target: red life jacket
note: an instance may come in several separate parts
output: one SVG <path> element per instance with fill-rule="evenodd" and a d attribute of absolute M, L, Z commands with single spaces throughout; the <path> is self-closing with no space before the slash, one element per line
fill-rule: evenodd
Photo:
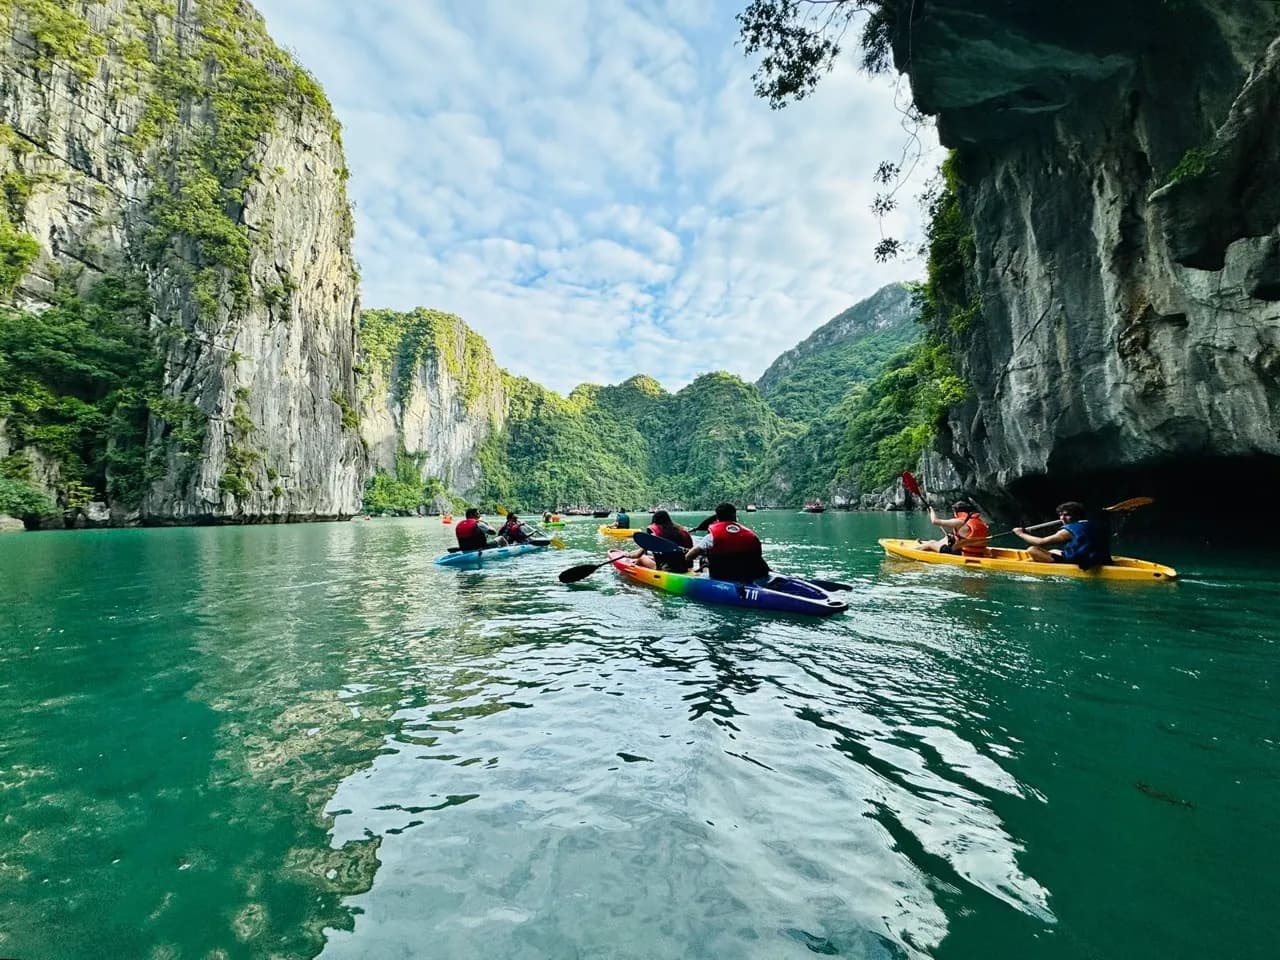
<path fill-rule="evenodd" d="M 762 547 L 758 538 L 752 530 L 736 522 L 718 521 L 710 525 L 709 532 L 712 537 L 712 545 L 708 555 L 711 578 L 741 582 L 752 582 L 768 574 L 769 569 L 762 556 Z"/>
<path fill-rule="evenodd" d="M 479 528 L 479 521 L 475 519 L 465 519 L 455 525 L 455 534 L 460 548 L 464 550 L 474 550 L 483 548 L 487 542 L 487 537 Z"/>
<path fill-rule="evenodd" d="M 664 529 L 658 523 L 649 524 L 648 531 L 654 535 L 683 546 L 687 549 L 692 548 L 693 544 L 692 538 L 687 529 L 675 524 Z"/>

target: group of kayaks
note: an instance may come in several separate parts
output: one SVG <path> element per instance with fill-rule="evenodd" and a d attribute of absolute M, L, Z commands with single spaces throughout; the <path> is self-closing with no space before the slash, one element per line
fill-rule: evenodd
<path fill-rule="evenodd" d="M 847 610 L 849 605 L 829 588 L 850 588 L 845 584 L 776 575 L 761 581 L 747 584 L 712 579 L 705 576 L 651 569 L 637 565 L 626 550 L 610 549 L 607 560 L 626 581 L 700 602 L 768 611 L 826 617 Z M 888 556 L 926 563 L 960 566 L 980 571 L 1121 581 L 1174 581 L 1178 575 L 1175 569 L 1149 561 L 1115 556 L 1111 563 L 1086 571 L 1071 563 L 1042 563 L 1032 560 L 1025 550 L 989 548 L 983 556 L 944 554 L 921 549 L 918 541 L 886 538 L 878 541 Z M 547 549 L 550 541 L 541 541 L 469 551 L 452 551 L 434 560 L 438 565 L 476 569 L 494 562 Z M 602 535 L 618 539 L 632 539 L 637 530 L 604 525 L 597 528 Z"/>

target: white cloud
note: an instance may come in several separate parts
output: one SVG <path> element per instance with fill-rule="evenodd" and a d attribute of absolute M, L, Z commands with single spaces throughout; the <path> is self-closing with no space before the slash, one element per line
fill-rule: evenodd
<path fill-rule="evenodd" d="M 417 3 L 377 0 L 356 5 L 330 0 L 256 0 L 272 34 L 320 78 L 344 126 L 366 307 L 426 305 L 458 313 L 488 339 L 500 364 L 564 392 L 580 381 L 615 382 L 642 371 L 677 389 L 698 373 L 722 368 L 755 379 L 773 358 L 837 313 L 889 282 L 919 275 L 919 263 L 875 264 L 870 253 L 882 229 L 869 211 L 877 163 L 898 158 L 905 140 L 891 80 L 867 78 L 842 62 L 808 99 L 776 112 L 754 96 L 732 20 L 746 0 L 619 0 L 607 5 L 564 0 L 519 6 L 494 0 Z M 884 226 L 889 234 L 913 240 L 918 234 L 917 212 L 910 196 Z"/>

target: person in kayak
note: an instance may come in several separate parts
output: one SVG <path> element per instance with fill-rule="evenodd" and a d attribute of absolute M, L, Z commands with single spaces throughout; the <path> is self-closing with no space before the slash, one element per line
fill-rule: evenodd
<path fill-rule="evenodd" d="M 494 530 L 481 519 L 478 508 L 468 508 L 465 513 L 465 519 L 455 525 L 455 533 L 460 551 L 482 550 L 488 548 L 505 545 L 505 541 L 500 538 L 496 541 L 490 541 L 490 537 L 496 536 Z"/>
<path fill-rule="evenodd" d="M 530 538 L 530 534 L 527 528 L 519 520 L 517 515 L 513 512 L 508 512 L 506 521 L 499 531 L 499 537 L 509 544 L 515 544 L 527 542 Z"/>
<path fill-rule="evenodd" d="M 544 524 L 552 522 L 553 517 L 551 511 L 544 511 L 543 518 Z"/>
<path fill-rule="evenodd" d="M 1015 527 L 1012 532 L 1029 545 L 1027 552 L 1032 560 L 1044 563 L 1073 563 L 1085 570 L 1111 563 L 1110 531 L 1104 521 L 1086 519 L 1086 509 L 1080 502 L 1070 501 L 1058 505 L 1057 510 L 1063 528 L 1047 536 L 1040 537 L 1027 533 L 1023 527 Z M 1057 545 L 1061 549 L 1046 549 Z"/>
<path fill-rule="evenodd" d="M 616 513 L 616 517 L 614 526 L 619 529 L 630 529 L 630 519 L 625 509 L 619 508 Z"/>
<path fill-rule="evenodd" d="M 687 550 L 694 546 L 692 538 L 688 530 L 682 526 L 674 523 L 666 510 L 655 510 L 652 515 L 650 524 L 647 529 L 649 533 L 683 547 Z M 651 569 L 659 569 L 677 573 L 687 573 L 691 565 L 685 553 L 675 552 L 653 555 L 648 554 L 643 548 L 628 555 L 640 566 Z"/>
<path fill-rule="evenodd" d="M 948 554 L 960 554 L 974 556 L 987 556 L 985 539 L 990 537 L 990 532 L 977 507 L 968 501 L 959 500 L 951 504 L 955 517 L 947 519 L 939 518 L 931 506 L 929 512 L 930 522 L 947 532 L 944 537 L 933 541 L 918 541 L 917 549 Z M 982 543 L 961 543 L 967 540 L 982 540 Z"/>
<path fill-rule="evenodd" d="M 691 562 L 699 556 L 707 556 L 710 578 L 745 583 L 752 583 L 769 575 L 770 570 L 763 558 L 760 540 L 752 530 L 736 522 L 736 509 L 733 504 L 725 502 L 718 505 L 715 511 L 716 520 L 709 526 L 707 535 L 686 552 L 686 558 Z"/>

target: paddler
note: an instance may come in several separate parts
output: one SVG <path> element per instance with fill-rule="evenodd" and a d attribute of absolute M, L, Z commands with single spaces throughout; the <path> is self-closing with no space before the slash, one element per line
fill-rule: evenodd
<path fill-rule="evenodd" d="M 958 500 L 952 504 L 954 518 L 940 518 L 930 506 L 929 517 L 931 523 L 947 532 L 945 537 L 935 541 L 918 541 L 917 549 L 948 554 L 960 554 L 974 556 L 983 556 L 987 555 L 986 542 L 990 532 L 977 507 L 967 500 Z M 963 542 L 970 540 L 983 541 L 968 543 Z"/>
<path fill-rule="evenodd" d="M 716 520 L 709 526 L 707 535 L 686 552 L 686 559 L 692 561 L 699 556 L 707 556 L 710 578 L 745 583 L 751 583 L 768 576 L 770 571 L 763 558 L 761 541 L 753 531 L 737 522 L 735 505 L 726 502 L 718 505 L 715 512 Z"/>
<path fill-rule="evenodd" d="M 674 523 L 666 510 L 653 511 L 650 524 L 647 529 L 648 533 L 690 550 L 694 545 L 689 531 L 684 527 Z M 642 549 L 631 553 L 630 557 L 636 560 L 636 565 L 651 569 L 660 569 L 678 573 L 686 573 L 690 568 L 690 562 L 684 553 L 678 552 L 665 553 L 653 556 Z"/>
<path fill-rule="evenodd" d="M 455 534 L 457 538 L 459 549 L 465 551 L 482 550 L 487 548 L 505 545 L 505 541 L 500 538 L 495 542 L 491 542 L 489 538 L 495 536 L 493 529 L 481 519 L 478 508 L 467 508 L 465 512 L 465 519 L 455 525 Z"/>
<path fill-rule="evenodd" d="M 509 544 L 515 544 L 527 542 L 530 538 L 530 530 L 520 522 L 516 513 L 508 512 L 506 521 L 499 531 L 499 537 Z"/>
<path fill-rule="evenodd" d="M 1082 569 L 1088 570 L 1111 562 L 1110 545 L 1110 530 L 1105 522 L 1086 520 L 1086 509 L 1082 503 L 1069 500 L 1056 508 L 1063 528 L 1045 537 L 1038 537 L 1027 533 L 1023 527 L 1013 528 L 1013 533 L 1029 544 L 1027 552 L 1032 560 L 1043 563 L 1074 563 Z M 1045 549 L 1056 545 L 1061 549 Z"/>

